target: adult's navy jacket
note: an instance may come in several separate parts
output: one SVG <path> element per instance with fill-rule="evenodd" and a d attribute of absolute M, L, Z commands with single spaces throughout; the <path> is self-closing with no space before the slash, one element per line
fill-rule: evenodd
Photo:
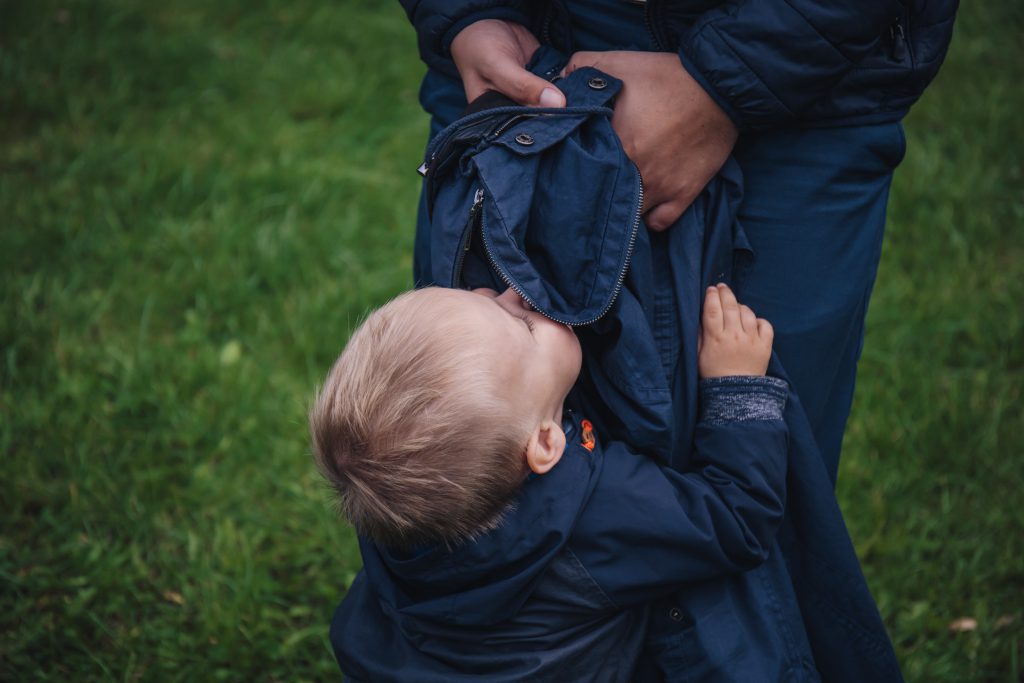
<path fill-rule="evenodd" d="M 695 343 L 704 288 L 743 267 L 747 244 L 734 216 L 742 194 L 737 167 L 730 162 L 671 230 L 651 235 L 639 223 L 642 183 L 610 127 L 611 103 L 621 83 L 592 69 L 579 69 L 560 83 L 570 106 L 562 111 L 503 106 L 471 113 L 436 137 L 427 153 L 426 178 L 432 214 L 431 265 L 435 282 L 452 286 L 513 286 L 540 312 L 577 327 L 584 349 L 584 370 L 567 404 L 594 420 L 608 441 L 629 443 L 632 450 L 653 455 L 678 472 L 701 467 L 691 456 L 698 432 L 698 381 Z M 737 571 L 736 561 L 726 560 L 703 571 L 672 574 L 667 585 L 655 577 L 665 559 L 652 555 L 649 579 L 638 584 L 658 591 L 673 583 L 684 588 L 652 602 L 644 655 L 634 680 L 654 680 L 659 673 L 670 680 L 713 681 L 901 681 L 893 650 L 862 575 L 819 454 L 796 395 L 790 395 L 784 415 L 789 434 L 786 514 L 777 538 L 760 567 L 728 578 L 706 579 Z M 387 606 L 390 580 L 370 551 L 365 571 L 334 619 L 331 638 L 344 666 L 346 653 L 362 652 L 407 671 L 411 680 L 424 650 L 437 646 L 455 659 L 460 651 L 410 625 L 405 642 L 418 642 L 417 648 L 397 647 L 384 630 L 361 622 L 346 608 L 378 597 Z M 634 567 L 645 558 L 632 542 L 643 543 L 643 537 L 616 538 L 607 551 L 607 583 L 635 582 Z M 483 601 L 469 606 L 442 601 L 431 603 L 430 616 L 457 620 L 465 609 L 470 623 L 507 616 L 509 604 Z M 572 638 L 548 642 L 538 638 L 537 648 L 556 658 L 575 654 Z M 537 73 L 557 73 L 557 57 L 542 51 L 534 68 Z M 769 374 L 785 376 L 774 360 Z M 648 520 L 654 534 L 664 519 Z M 586 654 L 603 663 L 604 651 Z M 615 578 L 619 560 L 627 572 Z M 642 587 L 638 599 L 653 596 Z"/>
<path fill-rule="evenodd" d="M 731 0 L 647 0 L 645 10 L 654 43 L 665 51 L 677 51 L 685 67 L 742 130 L 760 130 L 787 125 L 839 125 L 900 120 L 936 74 L 949 45 L 958 0 Z M 507 19 L 528 26 L 542 41 L 568 54 L 575 50 L 565 1 L 554 0 L 400 0 L 418 34 L 421 58 L 433 69 L 458 78 L 448 48 L 459 31 L 475 21 L 487 18 Z M 578 1 L 573 12 L 602 11 Z"/>

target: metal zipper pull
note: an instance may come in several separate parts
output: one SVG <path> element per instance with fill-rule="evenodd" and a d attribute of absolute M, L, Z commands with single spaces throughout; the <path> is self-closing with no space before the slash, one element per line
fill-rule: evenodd
<path fill-rule="evenodd" d="M 431 167 L 436 159 L 436 154 L 433 154 L 428 161 L 424 161 L 417 169 L 417 171 L 422 177 L 426 177 Z"/>
<path fill-rule="evenodd" d="M 467 255 L 471 248 L 473 235 L 476 229 L 478 217 L 482 210 L 484 195 L 483 189 L 476 189 L 473 203 L 468 213 L 466 226 L 461 237 L 461 248 L 456 253 L 456 261 L 453 268 L 450 287 L 458 288 L 462 286 L 461 277 L 464 264 Z"/>
<path fill-rule="evenodd" d="M 905 59 L 907 53 L 907 49 L 905 32 L 900 19 L 898 17 L 893 25 L 891 25 L 889 30 L 890 34 L 890 55 L 893 60 L 901 62 Z"/>
<path fill-rule="evenodd" d="M 475 229 L 476 217 L 479 212 L 483 202 L 484 192 L 482 189 L 477 189 L 474 198 L 474 202 L 469 213 L 469 224 L 468 231 L 463 249 L 464 253 L 469 251 L 471 247 L 473 233 Z"/>

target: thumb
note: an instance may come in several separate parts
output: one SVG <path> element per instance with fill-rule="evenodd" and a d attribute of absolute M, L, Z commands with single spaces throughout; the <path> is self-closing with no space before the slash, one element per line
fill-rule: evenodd
<path fill-rule="evenodd" d="M 550 84 L 543 89 L 538 99 L 538 104 L 542 107 L 561 108 L 566 106 L 566 102 L 564 94 L 556 87 Z"/>
<path fill-rule="evenodd" d="M 564 94 L 553 84 L 529 72 L 521 66 L 509 64 L 490 75 L 490 80 L 495 89 L 524 106 L 556 107 L 564 107 L 566 103 Z"/>
<path fill-rule="evenodd" d="M 664 231 L 673 225 L 683 213 L 685 208 L 679 202 L 666 202 L 658 205 L 651 209 L 645 216 L 645 221 L 649 229 L 656 232 Z"/>

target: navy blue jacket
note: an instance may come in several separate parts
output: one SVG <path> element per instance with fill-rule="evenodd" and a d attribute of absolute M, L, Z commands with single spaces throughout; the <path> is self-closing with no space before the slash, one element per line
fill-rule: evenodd
<path fill-rule="evenodd" d="M 636 453 L 620 442 L 595 443 L 592 451 L 583 446 L 580 420 L 570 413 L 566 419 L 567 446 L 560 462 L 547 475 L 529 478 L 498 529 L 453 548 L 438 546 L 403 553 L 361 541 L 364 566 L 332 621 L 331 638 L 340 666 L 349 679 L 368 681 L 625 681 L 632 676 L 642 648 L 648 620 L 647 603 L 688 581 L 694 582 L 742 571 L 765 560 L 783 513 L 787 442 L 782 409 L 787 394 L 784 382 L 770 378 L 723 378 L 703 383 L 704 413 L 694 443 L 695 473 L 678 473 Z"/>
<path fill-rule="evenodd" d="M 640 228 L 641 182 L 610 126 L 611 103 L 621 83 L 592 69 L 579 69 L 560 83 L 570 106 L 559 111 L 502 106 L 470 114 L 435 137 L 428 152 L 426 176 L 432 219 L 430 264 L 435 282 L 452 286 L 513 286 L 544 315 L 576 325 L 585 348 L 583 372 L 568 404 L 593 419 L 609 442 L 625 442 L 680 472 L 694 469 L 693 444 L 698 431 L 698 384 L 695 343 L 704 286 L 730 278 L 734 268 L 742 268 L 750 251 L 735 217 L 742 194 L 737 165 L 729 162 L 672 230 L 654 235 Z M 862 575 L 832 491 L 832 487 L 797 398 L 791 395 L 784 413 L 790 435 L 786 512 L 778 537 L 761 566 L 736 576 L 689 583 L 672 595 L 652 601 L 645 650 L 635 680 L 655 679 L 654 667 L 671 680 L 744 681 L 901 681 L 893 650 Z M 389 633 L 368 623 L 365 637 L 352 617 L 344 629 L 332 629 L 334 646 L 344 648 L 350 636 L 376 658 L 404 665 L 415 680 L 412 654 L 393 647 Z M 619 538 L 607 550 L 609 578 L 598 583 L 634 581 L 634 576 L 615 577 L 614 561 L 643 561 L 632 539 Z M 552 657 L 571 653 L 572 638 L 549 644 Z M 534 70 L 550 74 L 554 57 L 542 50 Z M 404 637 L 425 639 L 433 646 L 429 631 L 409 630 Z M 367 589 L 357 582 L 355 594 L 366 600 Z M 490 614 L 493 605 L 480 602 L 475 608 Z M 697 576 L 684 574 L 670 577 L 682 583 Z M 769 374 L 785 376 L 774 360 Z M 460 650 L 449 648 L 446 656 L 457 658 Z M 652 529 L 659 528 L 659 519 L 647 520 Z M 718 575 L 731 569 L 722 562 Z"/>
<path fill-rule="evenodd" d="M 666 51 L 676 51 L 688 70 L 742 130 L 760 130 L 785 125 L 836 125 L 900 120 L 938 71 L 951 38 L 958 0 L 844 0 L 826 3 L 821 0 L 647 0 L 645 9 L 654 44 Z M 538 37 L 569 55 L 574 49 L 567 12 L 562 2 L 519 0 L 401 0 L 417 32 L 421 57 L 432 68 L 457 78 L 448 49 L 458 31 L 483 18 L 504 18 L 530 27 Z"/>

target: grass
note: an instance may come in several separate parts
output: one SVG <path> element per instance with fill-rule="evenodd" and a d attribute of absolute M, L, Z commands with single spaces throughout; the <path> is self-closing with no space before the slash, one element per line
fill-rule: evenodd
<path fill-rule="evenodd" d="M 839 482 L 840 499 L 877 600 L 894 638 L 908 681 L 1024 681 L 1024 513 L 1017 501 L 1024 499 L 1024 411 L 1021 406 L 1024 371 L 1024 245 L 1020 228 L 1024 218 L 1023 126 L 1019 114 L 1024 98 L 1017 84 L 1024 75 L 1024 61 L 1014 37 L 1024 25 L 1024 12 L 1018 4 L 963 5 L 952 52 L 937 80 L 907 121 L 909 154 L 895 177 L 885 249 L 868 321 L 869 328 Z M 949 624 L 964 616 L 976 619 L 978 630 L 951 634 Z"/>
<path fill-rule="evenodd" d="M 309 460 L 304 413 L 313 389 L 363 312 L 410 284 L 410 254 L 425 118 L 418 108 L 415 39 L 396 3 L 284 0 L 148 3 L 138 0 L 0 1 L 0 446 L 6 469 L 0 500 L 0 680 L 318 680 L 338 677 L 325 635 L 330 613 L 360 564 L 352 533 L 338 522 Z M 1021 34 L 1024 10 L 1006 2 L 964 4 L 953 51 L 941 75 L 908 120 L 909 154 L 896 176 L 887 239 L 840 477 L 839 498 L 910 681 L 1020 681 L 1024 664 L 1024 541 L 1021 386 L 1024 373 L 1024 250 L 1020 228 L 1024 214 Z M 951 634 L 949 624 L 961 616 L 977 619 L 977 630 Z"/>

